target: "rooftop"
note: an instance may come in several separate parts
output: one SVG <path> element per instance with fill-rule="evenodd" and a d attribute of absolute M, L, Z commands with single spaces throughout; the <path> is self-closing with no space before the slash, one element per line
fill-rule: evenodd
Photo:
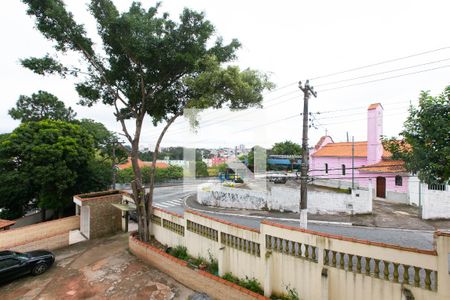
<path fill-rule="evenodd" d="M 124 163 L 117 166 L 120 170 L 126 169 L 132 167 L 131 158 L 128 158 L 127 162 Z M 143 161 L 139 159 L 138 159 L 138 164 L 140 168 L 147 167 L 151 167 L 153 162 Z M 159 168 L 164 169 L 169 167 L 169 164 L 168 164 L 164 162 L 156 162 L 156 168 Z"/>
<path fill-rule="evenodd" d="M 366 172 L 383 173 L 393 173 L 406 172 L 406 170 L 404 166 L 404 161 L 394 160 L 382 160 L 380 162 L 360 168 L 360 171 Z"/>
<path fill-rule="evenodd" d="M 329 143 L 324 146 L 313 154 L 311 156 L 318 157 L 352 157 L 352 142 L 342 142 L 338 143 Z M 362 141 L 360 142 L 354 142 L 354 157 L 367 157 L 367 141 Z M 391 153 L 383 149 L 383 157 L 386 158 L 391 157 Z"/>
<path fill-rule="evenodd" d="M 3 229 L 13 225 L 16 223 L 15 221 L 0 219 L 0 229 Z"/>

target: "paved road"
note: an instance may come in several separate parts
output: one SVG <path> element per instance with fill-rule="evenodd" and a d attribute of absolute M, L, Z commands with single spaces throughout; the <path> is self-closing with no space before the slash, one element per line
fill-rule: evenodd
<path fill-rule="evenodd" d="M 407 247 L 411 247 L 423 249 L 433 249 L 433 233 L 428 231 L 417 231 L 397 229 L 369 228 L 363 227 L 349 226 L 329 225 L 315 224 L 309 223 L 308 228 L 316 231 L 340 235 L 367 240 L 393 244 Z M 182 214 L 186 208 L 182 200 L 188 195 L 193 193 L 197 190 L 195 185 L 184 186 L 163 187 L 155 189 L 154 206 Z M 208 215 L 250 227 L 259 228 L 259 224 L 262 219 L 253 217 L 233 216 L 211 213 L 207 213 Z M 276 222 L 293 226 L 299 226 L 298 221 L 276 221 Z"/>

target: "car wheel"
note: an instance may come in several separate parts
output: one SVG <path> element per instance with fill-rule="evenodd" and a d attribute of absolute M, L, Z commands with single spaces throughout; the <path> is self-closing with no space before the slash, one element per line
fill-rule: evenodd
<path fill-rule="evenodd" d="M 38 263 L 33 267 L 32 272 L 33 275 L 38 275 L 42 274 L 48 269 L 48 265 L 45 263 Z"/>

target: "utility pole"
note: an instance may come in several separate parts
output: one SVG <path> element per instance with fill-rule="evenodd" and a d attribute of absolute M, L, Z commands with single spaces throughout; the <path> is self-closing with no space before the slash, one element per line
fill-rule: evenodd
<path fill-rule="evenodd" d="M 309 130 L 308 119 L 309 115 L 308 108 L 308 101 L 311 94 L 315 97 L 317 97 L 317 94 L 309 84 L 309 80 L 306 80 L 304 87 L 301 81 L 299 83 L 299 87 L 304 94 L 303 121 L 302 153 L 301 176 L 300 204 L 300 228 L 307 228 L 307 185 L 309 165 L 308 135 L 308 128 Z"/>
<path fill-rule="evenodd" d="M 114 139 L 112 142 L 112 189 L 115 190 L 116 188 L 116 156 L 115 154 L 116 142 Z"/>
<path fill-rule="evenodd" d="M 352 191 L 354 188 L 354 167 L 355 169 L 354 164 L 354 136 L 352 136 Z"/>

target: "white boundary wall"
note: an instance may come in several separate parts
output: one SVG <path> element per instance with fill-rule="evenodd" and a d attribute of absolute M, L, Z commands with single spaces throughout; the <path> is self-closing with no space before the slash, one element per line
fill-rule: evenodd
<path fill-rule="evenodd" d="M 219 184 L 203 184 L 198 187 L 197 196 L 197 202 L 203 205 L 230 208 L 254 209 L 259 210 L 265 209 L 274 210 L 298 212 L 300 196 L 299 190 L 283 187 L 274 187 L 268 192 L 228 187 L 224 187 Z M 312 213 L 329 214 L 339 213 L 356 214 L 372 213 L 372 190 L 369 186 L 369 190 L 358 189 L 353 190 L 352 194 L 332 192 L 308 191 L 308 211 Z"/>
<path fill-rule="evenodd" d="M 154 214 L 157 218 L 152 224 L 151 230 L 156 239 L 169 246 L 184 245 L 192 256 L 200 256 L 207 259 L 211 256 L 218 260 L 220 277 L 228 271 L 241 278 L 255 278 L 264 289 L 265 296 L 286 293 L 287 288 L 296 289 L 301 299 L 308 300 L 324 299 L 343 300 L 415 299 L 438 300 L 450 299 L 450 275 L 448 269 L 450 246 L 450 233 L 436 232 L 434 236 L 435 241 L 433 250 L 422 250 L 337 236 L 263 221 L 258 229 L 249 228 L 214 218 L 192 211 L 185 211 L 184 215 L 179 215 L 155 208 Z M 404 269 L 409 270 L 406 277 Z"/>
<path fill-rule="evenodd" d="M 428 184 L 420 183 L 417 177 L 413 177 L 409 179 L 409 191 L 408 195 L 410 204 L 418 206 L 422 206 L 422 219 L 450 219 L 450 186 L 447 184 L 444 191 L 436 190 L 428 190 Z"/>

